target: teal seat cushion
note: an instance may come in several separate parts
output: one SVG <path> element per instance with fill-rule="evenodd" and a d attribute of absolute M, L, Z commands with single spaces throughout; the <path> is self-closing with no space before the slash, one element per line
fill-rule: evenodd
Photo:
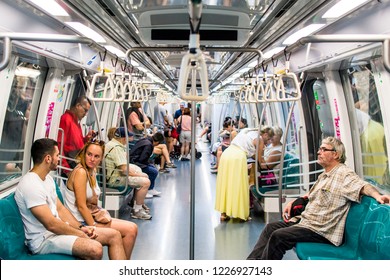
<path fill-rule="evenodd" d="M 18 259 L 19 256 L 27 254 L 28 250 L 24 243 L 25 238 L 24 233 L 24 229 L 22 219 L 13 194 L 12 194 L 0 200 L 0 234 L 1 238 L 0 243 L 0 257 L 3 259 Z"/>
<path fill-rule="evenodd" d="M 359 259 L 380 260 L 390 260 L 390 207 L 387 205 L 382 205 L 375 202 L 371 204 L 371 207 L 363 224 L 359 246 Z"/>
<path fill-rule="evenodd" d="M 284 185 L 298 184 L 300 181 L 299 175 L 296 175 L 300 173 L 299 166 L 299 158 L 294 155 L 290 153 L 286 153 L 284 157 L 284 163 L 283 167 L 284 171 L 283 178 L 283 185 L 286 186 Z"/>
<path fill-rule="evenodd" d="M 25 244 L 25 239 L 23 223 L 18 207 L 14 198 L 14 192 L 6 197 L 0 200 L 0 258 L 7 260 L 73 260 L 77 258 L 69 255 L 59 254 L 54 254 L 32 255 Z"/>
<path fill-rule="evenodd" d="M 337 247 L 331 244 L 309 243 L 298 243 L 296 246 L 296 252 L 299 259 L 312 260 L 326 260 L 339 259 L 343 260 L 370 259 L 390 259 L 390 206 L 378 204 L 375 199 L 363 195 L 361 204 L 353 203 L 352 204 L 347 217 L 343 244 Z"/>
<path fill-rule="evenodd" d="M 362 222 L 370 206 L 371 199 L 365 196 L 362 200 L 361 204 L 357 203 L 352 203 L 346 221 L 344 240 L 343 244 L 339 246 L 335 246 L 330 244 L 312 243 L 298 243 L 296 246 L 296 252 L 299 259 L 342 259 L 349 260 L 357 258 L 359 238 L 359 236 L 363 225 Z"/>

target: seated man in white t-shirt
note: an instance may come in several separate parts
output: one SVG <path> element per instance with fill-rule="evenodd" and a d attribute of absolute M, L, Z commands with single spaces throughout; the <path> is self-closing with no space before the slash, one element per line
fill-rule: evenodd
<path fill-rule="evenodd" d="M 56 193 L 55 183 L 49 172 L 56 170 L 59 162 L 59 153 L 58 144 L 55 140 L 44 138 L 35 141 L 32 146 L 31 153 L 34 165 L 32 169 L 22 177 L 15 191 L 15 199 L 22 217 L 25 231 L 26 243 L 30 251 L 34 254 L 41 254 L 58 253 L 70 255 L 83 259 L 101 259 L 103 255 L 102 245 L 111 247 L 115 254 L 110 259 L 126 259 L 122 244 L 122 239 L 119 231 L 109 228 L 98 228 L 91 226 L 85 226 L 79 223 L 76 219 L 59 200 Z"/>

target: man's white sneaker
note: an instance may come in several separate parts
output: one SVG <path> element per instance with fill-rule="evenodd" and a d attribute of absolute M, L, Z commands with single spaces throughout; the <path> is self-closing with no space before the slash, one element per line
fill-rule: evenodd
<path fill-rule="evenodd" d="M 146 213 L 144 209 L 142 209 L 138 211 L 137 212 L 133 210 L 131 212 L 131 217 L 135 219 L 149 220 L 153 217 L 150 214 Z"/>
<path fill-rule="evenodd" d="M 149 190 L 148 193 L 149 194 L 153 196 L 158 196 L 162 193 L 154 189 L 151 190 Z"/>

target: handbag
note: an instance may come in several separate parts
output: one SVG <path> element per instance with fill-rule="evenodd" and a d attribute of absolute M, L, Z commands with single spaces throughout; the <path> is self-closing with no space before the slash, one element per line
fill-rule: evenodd
<path fill-rule="evenodd" d="M 171 134 L 171 138 L 172 137 L 176 139 L 180 138 L 179 137 L 179 135 L 177 131 L 177 128 L 172 128 Z"/>
<path fill-rule="evenodd" d="M 87 199 L 87 206 L 90 211 L 93 218 L 94 218 L 95 222 L 103 224 L 107 224 L 111 222 L 112 218 L 109 212 L 105 209 L 98 206 L 98 197 L 93 187 L 91 187 L 93 194 L 92 198 Z"/>
<path fill-rule="evenodd" d="M 177 125 L 176 130 L 177 134 L 180 135 L 182 129 L 181 124 L 182 116 L 178 117 L 180 118 L 180 120 Z"/>
<path fill-rule="evenodd" d="M 91 210 L 91 214 L 95 221 L 95 222 L 103 224 L 107 224 L 110 223 L 112 219 L 110 214 L 106 209 L 102 208 L 101 208 L 97 206 L 95 209 L 96 210 Z"/>
<path fill-rule="evenodd" d="M 290 217 L 294 217 L 300 215 L 305 209 L 305 208 L 309 201 L 308 197 L 304 196 L 306 197 L 300 197 L 298 198 L 292 203 L 290 211 Z"/>
<path fill-rule="evenodd" d="M 273 186 L 277 185 L 277 182 L 276 177 L 273 171 L 269 170 L 265 171 L 267 172 L 262 172 L 260 176 L 258 177 L 259 181 L 259 186 L 262 187 Z"/>

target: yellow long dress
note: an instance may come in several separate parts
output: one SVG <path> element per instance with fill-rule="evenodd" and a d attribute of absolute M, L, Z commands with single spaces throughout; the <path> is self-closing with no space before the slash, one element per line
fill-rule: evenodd
<path fill-rule="evenodd" d="M 230 145 L 222 154 L 218 169 L 216 188 L 216 194 L 215 209 L 220 212 L 224 213 L 228 216 L 245 220 L 249 219 L 249 188 L 247 162 L 247 155 L 244 150 L 235 145 Z"/>
<path fill-rule="evenodd" d="M 383 176 L 386 170 L 387 160 L 387 156 L 385 152 L 384 143 L 384 129 L 383 125 L 373 120 L 369 120 L 367 127 L 361 136 L 362 157 L 363 163 L 363 173 L 365 177 L 371 178 L 380 184 L 383 184 Z"/>

